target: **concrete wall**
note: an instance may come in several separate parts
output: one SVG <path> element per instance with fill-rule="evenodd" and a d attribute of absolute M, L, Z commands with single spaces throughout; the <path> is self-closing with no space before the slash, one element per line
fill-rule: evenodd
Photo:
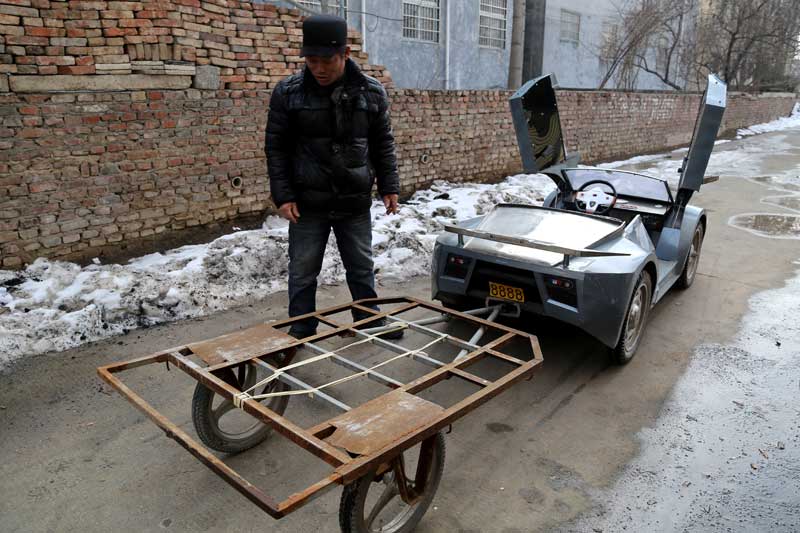
<path fill-rule="evenodd" d="M 617 3 L 612 0 L 546 0 L 542 74 L 555 73 L 560 86 L 567 88 L 597 88 L 607 69 L 600 58 L 603 39 L 603 24 L 606 20 L 615 22 L 619 20 Z M 580 38 L 578 43 L 563 41 L 560 36 L 561 26 L 561 9 L 580 14 Z M 642 90 L 661 90 L 670 89 L 655 77 L 647 73 L 639 72 L 637 79 L 636 88 Z M 606 87 L 615 88 L 612 83 Z"/>
<path fill-rule="evenodd" d="M 426 89 L 494 89 L 507 87 L 513 12 L 513 0 L 508 0 L 506 43 L 505 49 L 482 47 L 478 45 L 479 27 L 479 0 L 440 0 L 440 38 L 438 43 L 412 40 L 403 37 L 402 28 L 403 9 L 401 0 L 349 0 L 348 24 L 362 33 L 365 48 L 373 63 L 384 65 L 392 74 L 396 87 Z M 449 37 L 449 84 L 446 80 L 448 72 L 446 58 Z M 369 15 L 363 18 L 359 11 L 366 11 L 386 18 L 379 18 Z M 448 3 L 450 12 L 450 37 L 447 33 Z M 278 5 L 287 5 L 277 0 Z"/>

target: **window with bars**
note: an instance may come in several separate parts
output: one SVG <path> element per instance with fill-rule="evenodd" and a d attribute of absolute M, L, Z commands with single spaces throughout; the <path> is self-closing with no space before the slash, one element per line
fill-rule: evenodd
<path fill-rule="evenodd" d="M 505 49 L 506 45 L 507 5 L 507 0 L 480 0 L 479 31 L 479 45 L 489 47 L 501 49 Z"/>
<path fill-rule="evenodd" d="M 418 40 L 438 43 L 440 31 L 440 0 L 403 0 L 403 37 Z"/>
<path fill-rule="evenodd" d="M 348 0 L 328 0 L 327 3 L 329 13 L 339 15 L 340 11 L 340 4 L 343 6 L 346 14 Z M 303 6 L 318 12 L 322 12 L 322 4 L 321 0 L 296 0 Z"/>
<path fill-rule="evenodd" d="M 570 11 L 562 9 L 561 11 L 560 32 L 560 40 L 577 44 L 579 42 L 580 30 L 580 14 Z"/>
<path fill-rule="evenodd" d="M 666 70 L 670 52 L 670 46 L 671 44 L 666 35 L 660 35 L 656 41 L 655 60 L 656 58 L 655 66 L 655 70 L 659 72 L 663 72 Z"/>
<path fill-rule="evenodd" d="M 606 62 L 611 62 L 617 54 L 617 49 L 619 45 L 618 40 L 619 24 L 614 21 L 608 20 L 602 22 L 602 30 L 600 48 L 600 60 Z"/>

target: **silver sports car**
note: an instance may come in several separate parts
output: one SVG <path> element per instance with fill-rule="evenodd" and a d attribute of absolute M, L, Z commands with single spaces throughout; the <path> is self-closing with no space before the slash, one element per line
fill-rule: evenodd
<path fill-rule="evenodd" d="M 548 75 L 528 82 L 510 98 L 511 111 L 525 172 L 547 174 L 558 187 L 541 205 L 499 204 L 485 215 L 450 226 L 437 238 L 432 265 L 432 297 L 449 306 L 462 309 L 490 302 L 506 302 L 514 313 L 532 313 L 549 316 L 579 327 L 610 348 L 616 363 L 624 364 L 633 357 L 640 342 L 650 308 L 673 286 L 688 288 L 694 280 L 707 224 L 704 210 L 687 203 L 706 180 L 704 176 L 726 104 L 726 85 L 711 74 L 701 102 L 691 144 L 681 170 L 680 182 L 674 195 L 665 180 L 637 173 L 596 168 L 577 167 L 577 157 L 566 156 L 552 78 Z"/>

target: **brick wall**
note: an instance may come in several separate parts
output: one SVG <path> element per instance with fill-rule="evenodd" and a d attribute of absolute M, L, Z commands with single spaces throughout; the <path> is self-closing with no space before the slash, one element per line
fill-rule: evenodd
<path fill-rule="evenodd" d="M 0 94 L 0 253 L 4 268 L 15 268 L 40 256 L 85 260 L 96 255 L 102 247 L 170 234 L 212 222 L 265 212 L 269 205 L 262 141 L 270 92 L 233 90 L 203 91 L 191 89 L 171 91 L 84 92 L 55 94 Z M 402 184 L 406 194 L 439 178 L 456 181 L 495 180 L 521 170 L 507 103 L 508 91 L 439 91 L 391 90 L 392 109 Z M 559 102 L 569 149 L 580 150 L 585 162 L 619 158 L 634 154 L 658 151 L 689 142 L 698 102 L 698 95 L 580 91 L 559 91 Z M 722 128 L 729 130 L 787 115 L 795 102 L 793 94 L 780 97 L 732 95 Z"/>
<path fill-rule="evenodd" d="M 84 261 L 106 251 L 143 242 L 177 244 L 216 222 L 263 216 L 269 205 L 263 136 L 271 86 L 300 66 L 301 17 L 297 11 L 236 0 L 166 0 L 131 2 L 36 0 L 0 0 L 0 268 L 18 268 L 40 256 Z M 390 93 L 403 191 L 408 194 L 438 178 L 456 181 L 496 180 L 521 169 L 508 109 L 506 91 L 428 91 L 391 89 Z M 671 148 L 690 141 L 698 99 L 697 94 L 560 91 L 559 104 L 569 149 L 581 151 L 585 163 Z M 789 114 L 795 97 L 731 96 L 723 128 L 734 129 Z M 357 33 L 349 36 L 356 60 L 371 74 L 390 84 L 390 76 L 382 67 L 369 65 Z M 185 89 L 198 80 L 194 69 L 218 68 L 220 76 L 208 90 Z M 163 85 L 183 88 L 174 90 L 132 90 Z"/>

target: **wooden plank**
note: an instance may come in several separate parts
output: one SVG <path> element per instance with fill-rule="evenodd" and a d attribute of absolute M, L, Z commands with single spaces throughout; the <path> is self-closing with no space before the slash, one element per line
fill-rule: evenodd
<path fill-rule="evenodd" d="M 393 442 L 401 441 L 404 436 L 424 424 L 437 418 L 443 411 L 442 407 L 426 400 L 398 390 L 394 390 L 373 399 L 347 412 L 327 421 L 336 429 L 324 441 L 358 455 L 367 455 Z"/>

